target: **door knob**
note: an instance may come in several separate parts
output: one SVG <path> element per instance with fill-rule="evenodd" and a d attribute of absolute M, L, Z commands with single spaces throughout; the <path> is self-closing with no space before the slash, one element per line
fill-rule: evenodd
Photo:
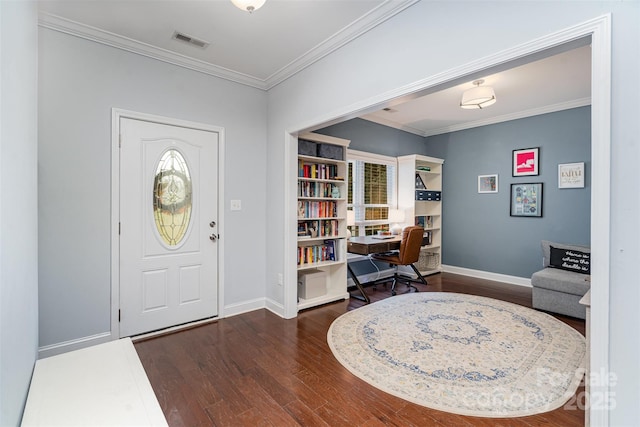
<path fill-rule="evenodd" d="M 218 235 L 212 234 L 209 236 L 210 240 L 215 241 L 216 241 L 218 237 L 216 236 Z"/>
<path fill-rule="evenodd" d="M 215 221 L 211 221 L 209 225 L 212 229 L 213 228 L 216 226 L 216 222 Z"/>

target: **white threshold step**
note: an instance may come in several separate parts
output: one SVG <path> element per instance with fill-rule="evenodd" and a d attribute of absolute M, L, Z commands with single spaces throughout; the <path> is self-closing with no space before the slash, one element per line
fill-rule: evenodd
<path fill-rule="evenodd" d="M 21 426 L 164 426 L 168 425 L 130 338 L 125 338 L 39 360 L 36 362 Z"/>

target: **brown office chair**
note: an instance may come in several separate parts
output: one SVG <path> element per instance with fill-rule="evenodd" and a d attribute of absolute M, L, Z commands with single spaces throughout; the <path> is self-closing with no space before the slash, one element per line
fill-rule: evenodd
<path fill-rule="evenodd" d="M 410 283 L 419 281 L 425 285 L 428 284 L 417 268 L 412 264 L 418 261 L 420 253 L 420 249 L 423 244 L 423 237 L 424 229 L 418 225 L 404 228 L 399 252 L 378 254 L 370 255 L 373 259 L 391 264 L 396 266 L 396 270 L 393 277 L 393 281 L 391 291 L 392 295 L 396 295 L 395 285 L 399 280 L 405 282 L 411 288 L 418 292 L 417 288 Z M 418 280 L 399 275 L 397 266 L 406 265 L 411 267 L 417 275 Z"/>

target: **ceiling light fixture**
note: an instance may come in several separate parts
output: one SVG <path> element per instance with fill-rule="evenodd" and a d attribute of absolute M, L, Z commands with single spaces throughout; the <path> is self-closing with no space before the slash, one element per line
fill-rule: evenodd
<path fill-rule="evenodd" d="M 473 81 L 475 87 L 464 92 L 459 106 L 464 109 L 482 109 L 492 105 L 496 102 L 496 97 L 493 88 L 486 86 L 481 86 L 485 81 L 481 79 Z"/>
<path fill-rule="evenodd" d="M 256 10 L 260 8 L 265 4 L 266 0 L 231 0 L 234 5 L 240 9 L 251 13 Z"/>

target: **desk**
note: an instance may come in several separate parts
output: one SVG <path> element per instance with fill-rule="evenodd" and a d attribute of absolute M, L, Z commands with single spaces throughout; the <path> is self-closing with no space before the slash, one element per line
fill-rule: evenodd
<path fill-rule="evenodd" d="M 348 252 L 356 254 L 365 255 L 376 253 L 386 252 L 399 249 L 401 241 L 401 236 L 399 235 L 386 239 L 379 239 L 372 236 L 367 236 L 353 237 L 348 240 L 347 249 Z"/>
<path fill-rule="evenodd" d="M 351 253 L 362 255 L 368 255 L 376 253 L 386 252 L 399 249 L 401 243 L 402 237 L 399 235 L 386 239 L 379 239 L 372 236 L 365 236 L 353 237 L 347 241 L 347 251 Z M 359 281 L 356 275 L 347 262 L 347 268 L 361 296 L 351 295 L 353 297 L 370 304 L 370 299 L 366 294 L 362 285 Z"/>

